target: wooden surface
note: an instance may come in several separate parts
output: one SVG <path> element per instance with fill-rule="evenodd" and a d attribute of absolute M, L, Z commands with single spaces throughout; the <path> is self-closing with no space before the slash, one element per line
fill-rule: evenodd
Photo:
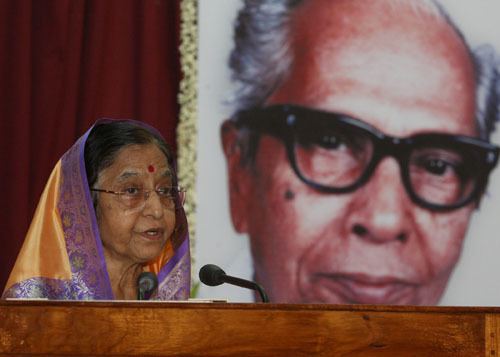
<path fill-rule="evenodd" d="M 468 356 L 498 356 L 498 338 L 500 330 L 500 308 L 418 307 L 313 305 L 242 304 L 212 303 L 92 302 L 2 301 L 0 305 L 0 355 L 17 356 L 39 355 L 88 356 L 104 355 L 123 356 L 371 356 Z"/>

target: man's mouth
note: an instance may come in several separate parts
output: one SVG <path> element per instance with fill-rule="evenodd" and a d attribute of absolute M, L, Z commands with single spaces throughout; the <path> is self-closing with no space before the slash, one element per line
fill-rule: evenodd
<path fill-rule="evenodd" d="M 362 273 L 345 273 L 325 274 L 321 273 L 316 275 L 314 285 L 317 285 L 314 290 L 318 289 L 324 292 L 325 289 L 339 297 L 344 303 L 351 304 L 392 304 L 396 305 L 407 304 L 411 304 L 416 289 L 418 285 L 392 276 L 381 276 L 379 277 Z"/>

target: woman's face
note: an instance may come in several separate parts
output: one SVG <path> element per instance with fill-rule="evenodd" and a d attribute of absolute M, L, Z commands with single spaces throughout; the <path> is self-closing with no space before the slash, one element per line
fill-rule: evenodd
<path fill-rule="evenodd" d="M 156 193 L 151 192 L 148 199 L 136 207 L 128 207 L 118 195 L 100 192 L 96 209 L 98 223 L 106 257 L 126 264 L 143 263 L 150 261 L 159 255 L 173 232 L 175 225 L 175 209 L 164 207 Z M 146 191 L 151 191 L 163 187 L 172 185 L 173 172 L 169 166 L 165 156 L 157 146 L 152 144 L 126 146 L 118 152 L 112 165 L 106 168 L 100 172 L 94 188 L 120 192 L 130 189 L 142 189 Z"/>

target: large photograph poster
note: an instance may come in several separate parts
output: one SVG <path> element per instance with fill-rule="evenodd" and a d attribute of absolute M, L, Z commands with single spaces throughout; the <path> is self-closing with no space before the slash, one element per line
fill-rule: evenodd
<path fill-rule="evenodd" d="M 331 47 L 300 52 L 295 67 L 295 81 L 278 88 L 269 103 L 280 104 L 291 102 L 307 109 L 292 108 L 292 115 L 315 121 L 319 130 L 311 131 L 300 122 L 292 139 L 277 135 L 276 128 L 263 125 L 252 128 L 261 132 L 259 147 L 277 148 L 257 158 L 262 166 L 274 173 L 273 180 L 260 176 L 260 181 L 250 180 L 248 171 L 236 171 L 232 183 L 252 181 L 253 191 L 245 191 L 240 184 L 235 185 L 236 224 L 240 231 L 251 231 L 263 248 L 254 248 L 254 255 L 258 255 L 260 275 L 255 276 L 248 234 L 238 234 L 231 221 L 227 163 L 221 142 L 221 126 L 235 111 L 234 94 L 238 87 L 231 78 L 228 62 L 233 43 L 235 18 L 243 3 L 238 0 L 217 0 L 217 6 L 210 0 L 200 0 L 198 4 L 199 19 L 198 108 L 198 164 L 195 271 L 205 264 L 217 264 L 230 275 L 259 281 L 277 302 L 373 303 L 463 305 L 500 305 L 499 261 L 500 243 L 500 174 L 498 167 L 492 171 L 487 188 L 476 210 L 473 202 L 453 209 L 479 189 L 493 151 L 456 140 L 457 135 L 477 136 L 473 131 L 471 100 L 474 96 L 467 87 L 473 77 L 459 41 L 439 14 L 431 21 L 425 9 L 419 12 L 417 1 L 378 1 L 355 6 L 364 2 L 305 0 L 311 14 L 297 23 L 296 43 Z M 496 52 L 496 58 L 485 56 L 499 68 L 500 32 L 500 3 L 496 0 L 442 0 L 441 4 L 473 49 L 488 43 Z M 400 138 L 438 132 L 449 135 L 437 141 L 424 135 L 406 157 L 409 183 L 403 184 L 395 159 L 384 157 L 366 182 L 349 193 L 318 193 L 306 180 L 329 187 L 347 187 L 364 171 L 348 160 L 361 157 L 358 162 L 371 162 L 371 153 L 381 148 L 364 129 Z M 315 6 L 336 6 L 332 3 L 343 3 L 340 8 L 354 13 L 331 19 L 345 21 L 334 30 L 347 32 L 341 40 L 331 42 L 325 37 L 313 44 L 305 40 L 311 33 L 336 36 L 320 26 L 329 23 L 328 11 L 318 12 Z M 208 287 L 201 285 L 198 298 L 226 298 L 231 301 L 254 301 L 251 291 L 231 286 Z M 354 87 L 328 87 L 346 78 L 320 66 L 325 64 L 351 69 L 347 78 L 356 73 Z M 341 215 L 333 202 L 358 195 L 363 189 L 365 199 L 345 204 L 361 213 Z M 374 92 L 381 93 L 379 106 L 367 101 L 358 106 L 365 83 Z M 349 173 L 339 177 L 324 168 L 339 159 L 343 167 L 354 167 Z M 235 160 L 230 143 L 237 129 L 225 125 L 226 155 Z M 276 118 L 289 109 L 279 105 L 273 112 L 249 113 L 260 118 Z M 367 15 L 368 6 L 378 11 L 389 2 L 394 8 L 377 19 Z M 293 215 L 277 203 L 303 207 L 302 213 Z M 355 117 L 354 121 L 330 115 L 334 108 Z M 364 52 L 356 54 L 347 39 L 352 36 Z M 490 138 L 492 144 L 500 144 L 499 128 Z M 407 118 L 409 125 L 396 126 L 395 117 Z M 351 152 L 359 149 L 362 154 L 338 157 L 338 152 Z M 396 173 L 397 185 L 391 186 L 388 172 Z M 346 57 L 328 58 L 333 48 Z M 369 33 L 368 45 L 355 31 Z M 363 60 L 371 61 L 371 70 L 364 72 Z M 291 154 L 286 151 L 285 142 L 295 143 Z M 337 95 L 332 101 L 323 93 L 336 91 Z M 377 184 L 388 192 L 368 190 Z M 304 99 L 305 88 L 317 92 Z M 394 145 L 395 155 L 407 150 Z M 418 176 L 421 168 L 434 175 Z M 344 123 L 332 129 L 331 121 Z M 380 204 L 377 213 L 366 213 Z M 367 16 L 358 23 L 353 16 Z M 295 157 L 295 172 L 289 156 Z M 262 209 L 258 205 L 265 201 L 270 203 Z M 306 56 L 311 53 L 319 54 L 314 59 Z M 308 109 L 322 109 L 320 115 Z M 392 64 L 378 63 L 384 58 Z M 424 36 L 417 30 L 425 27 Z M 414 20 L 403 20 L 405 14 Z M 382 72 L 373 69 L 381 65 Z"/>

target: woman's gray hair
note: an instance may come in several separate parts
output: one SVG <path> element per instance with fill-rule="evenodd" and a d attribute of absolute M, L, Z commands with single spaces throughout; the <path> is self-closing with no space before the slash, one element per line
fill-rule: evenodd
<path fill-rule="evenodd" d="M 307 0 L 245 0 L 244 5 L 236 19 L 234 37 L 234 47 L 230 56 L 229 63 L 232 73 L 232 80 L 239 86 L 230 101 L 234 104 L 235 112 L 255 107 L 261 106 L 277 87 L 286 75 L 292 61 L 289 38 L 290 27 L 289 23 L 294 10 L 298 5 Z M 482 139 L 489 140 L 495 127 L 495 123 L 500 120 L 500 64 L 493 48 L 487 44 L 472 50 L 459 29 L 438 2 L 434 0 L 393 0 L 394 3 L 403 2 L 411 4 L 413 10 L 433 14 L 447 21 L 462 39 L 468 49 L 474 62 L 476 75 L 476 121 L 479 134 Z M 241 137 L 244 142 L 249 138 Z"/>

